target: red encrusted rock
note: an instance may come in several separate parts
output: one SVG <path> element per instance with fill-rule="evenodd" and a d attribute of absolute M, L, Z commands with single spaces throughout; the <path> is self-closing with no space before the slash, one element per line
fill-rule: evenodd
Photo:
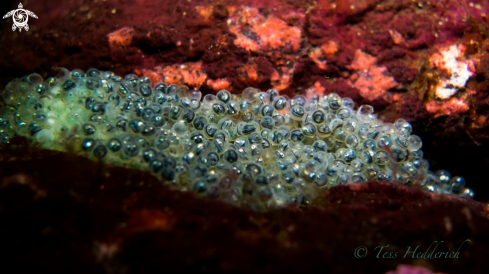
<path fill-rule="evenodd" d="M 66 273 L 155 273 L 179 271 L 261 273 L 312 272 L 354 273 L 358 272 L 385 273 L 400 264 L 424 266 L 434 272 L 453 273 L 487 273 L 489 269 L 485 262 L 489 249 L 489 207 L 485 204 L 463 198 L 454 198 L 426 193 L 418 189 L 386 183 L 367 183 L 346 185 L 332 188 L 318 198 L 314 206 L 275 210 L 264 213 L 250 211 L 199 197 L 193 193 L 171 190 L 146 172 L 105 165 L 72 154 L 29 147 L 25 138 L 14 138 L 9 146 L 0 147 L 0 216 L 2 223 L 0 236 L 4 267 L 22 273 L 32 272 L 43 273 L 61 272 Z M 459 251 L 459 259 L 412 258 L 409 247 L 425 252 L 434 241 L 444 241 L 437 247 L 436 252 Z M 355 259 L 356 249 L 362 246 L 367 248 L 366 257 Z M 382 257 L 384 252 L 397 253 L 397 258 L 389 259 Z M 378 246 L 384 247 L 380 255 Z"/>
<path fill-rule="evenodd" d="M 46 77 L 54 75 L 57 67 L 86 70 L 93 67 L 123 75 L 130 73 L 151 76 L 154 81 L 166 79 L 165 73 L 179 74 L 178 80 L 204 92 L 215 92 L 224 88 L 236 93 L 251 85 L 261 89 L 278 88 L 282 94 L 327 94 L 333 92 L 352 98 L 359 104 L 372 104 L 382 118 L 391 122 L 401 116 L 413 124 L 414 132 L 423 138 L 425 157 L 430 160 L 432 170 L 443 168 L 466 178 L 469 186 L 475 190 L 477 199 L 488 200 L 489 186 L 483 183 L 489 169 L 488 155 L 489 65 L 487 31 L 489 7 L 484 0 L 396 1 L 377 1 L 355 0 L 343 1 L 323 0 L 314 2 L 296 1 L 254 1 L 226 0 L 216 4 L 212 1 L 98 1 L 79 0 L 75 1 L 37 1 L 25 3 L 25 9 L 33 11 L 39 18 L 29 20 L 30 31 L 12 32 L 12 19 L 2 20 L 0 39 L 0 89 L 11 80 L 36 72 Z M 266 264 L 271 261 L 284 262 L 281 267 L 302 270 L 321 266 L 343 272 L 342 263 L 351 265 L 353 241 L 348 249 L 328 239 L 328 245 L 312 246 L 308 253 L 301 249 L 282 255 L 273 251 L 284 245 L 273 245 L 243 263 L 230 257 L 243 255 L 240 250 L 202 249 L 200 258 L 187 258 L 191 267 L 204 263 L 198 270 L 229 269 L 245 265 L 260 266 L 263 271 L 276 268 Z M 14 208 L 26 206 L 25 227 L 36 221 L 36 236 L 43 231 L 49 236 L 50 222 L 42 223 L 33 213 L 39 201 L 22 192 L 40 195 L 47 194 L 41 204 L 76 207 L 78 201 L 64 190 L 58 200 L 53 201 L 49 190 L 25 187 L 38 176 L 20 169 L 14 174 L 2 175 L 8 183 L 3 189 L 6 202 Z M 464 47 L 464 53 L 455 60 L 467 63 L 471 74 L 464 87 L 449 98 L 441 99 L 436 97 L 436 87 L 451 76 L 447 69 L 433 64 L 433 57 L 451 46 Z M 57 240 L 65 240 L 63 249 L 79 252 L 80 257 L 69 257 L 74 261 L 64 261 L 62 252 L 48 260 L 42 256 L 35 264 L 55 266 L 55 261 L 66 267 L 74 263 L 82 266 L 93 258 L 86 254 L 93 247 L 68 237 L 59 227 L 77 225 L 76 221 L 58 222 Z M 441 220 L 417 219 L 397 208 L 391 216 L 406 225 L 398 227 L 401 235 L 422 236 L 403 232 L 409 225 L 425 226 L 430 236 L 419 241 L 425 244 L 441 232 Z M 171 222 L 166 222 L 170 214 L 142 207 L 131 221 L 160 229 Z M 478 244 L 466 262 L 444 268 L 441 261 L 425 261 L 429 266 L 436 265 L 435 270 L 452 272 L 484 261 L 481 257 L 487 251 Z M 110 260 L 121 269 L 125 267 L 120 258 L 131 258 L 131 253 L 117 252 L 119 246 L 107 240 L 97 247 L 105 261 Z M 95 206 L 85 202 L 78 213 L 87 218 L 109 218 L 110 213 L 94 214 L 111 203 L 101 202 Z M 255 245 L 240 248 L 254 251 L 275 237 L 259 238 L 260 232 L 245 231 L 240 235 L 259 240 Z M 195 223 L 172 242 L 177 247 L 185 235 L 209 237 Z M 391 262 L 371 260 L 372 270 L 379 272 L 395 269 L 399 261 Z M 373 76 L 378 82 L 391 85 L 376 85 L 375 94 L 368 94 L 369 84 L 355 86 L 356 81 Z M 427 207 L 434 216 L 442 216 L 448 209 L 443 208 L 443 202 L 429 200 Z M 317 209 L 284 213 L 312 220 L 307 225 L 312 226 Z M 361 67 L 351 66 L 359 60 L 355 55 L 359 50 L 376 61 Z M 460 225 L 478 237 L 483 237 L 471 225 L 467 228 L 468 219 L 460 219 Z M 33 151 L 23 152 L 27 155 L 37 154 L 44 161 L 49 158 L 49 151 Z M 38 180 L 48 185 L 59 176 L 53 172 Z M 127 244 L 131 246 L 153 237 L 145 234 Z M 171 240 L 158 229 L 156 237 L 163 242 Z M 361 226 L 365 220 L 360 217 L 347 224 Z M 23 254 L 20 246 L 14 244 L 12 254 Z M 378 194 L 383 185 L 373 184 L 371 191 Z M 72 237 L 88 232 L 74 227 Z M 86 264 L 89 271 L 101 269 L 99 265 Z M 335 214 L 322 212 L 332 224 Z M 317 251 L 329 245 L 327 256 Z M 271 255 L 265 263 L 260 263 L 260 256 Z M 157 250 L 159 241 L 154 241 L 150 251 Z M 426 214 L 422 209 L 411 209 L 419 215 Z M 344 214 L 349 215 L 351 208 L 340 208 Z M 345 196 L 353 195 L 349 190 L 341 188 Z M 406 240 L 397 245 L 402 248 L 411 241 Z M 349 228 L 345 223 L 331 230 L 338 229 Z M 46 206 L 44 214 L 54 220 Z M 99 226 L 92 230 L 105 235 Z M 366 233 L 383 233 L 371 228 Z M 366 207 L 370 206 L 368 200 L 360 200 Z M 460 209 L 450 209 L 460 217 Z M 396 234 L 391 230 L 386 230 L 389 237 Z M 339 239 L 350 239 L 345 232 Z M 322 236 L 311 233 L 311 240 Z M 18 7 L 16 1 L 7 11 Z M 16 231 L 20 227 L 12 226 L 9 231 Z M 158 220 L 146 224 L 148 218 Z M 364 234 L 359 229 L 351 233 Z M 118 211 L 117 216 L 128 219 Z M 223 258 L 220 266 L 216 258 Z M 404 218 L 412 223 L 403 223 Z M 232 225 L 226 229 L 237 229 Z M 308 263 L 294 263 L 301 260 Z"/>

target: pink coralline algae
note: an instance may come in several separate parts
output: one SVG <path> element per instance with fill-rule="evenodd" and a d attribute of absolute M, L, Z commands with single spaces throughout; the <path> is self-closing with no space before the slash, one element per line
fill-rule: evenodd
<path fill-rule="evenodd" d="M 291 52 L 296 52 L 300 50 L 301 35 L 301 31 L 298 27 L 290 26 L 282 20 L 274 17 L 266 17 L 261 14 L 258 9 L 250 7 L 229 7 L 230 16 L 227 22 L 229 28 L 237 37 L 234 43 L 239 46 L 247 50 L 256 52 L 280 49 Z"/>
<path fill-rule="evenodd" d="M 361 96 L 371 101 L 385 97 L 388 90 L 399 85 L 391 75 L 390 75 L 385 67 L 379 67 L 375 65 L 378 59 L 360 50 L 355 51 L 355 57 L 349 68 L 357 72 L 350 77 L 351 84 L 360 91 Z"/>
<path fill-rule="evenodd" d="M 112 32 L 107 35 L 109 43 L 110 44 L 111 48 L 122 47 L 126 47 L 130 45 L 132 41 L 132 37 L 134 33 L 134 29 L 129 27 L 124 27 L 122 28 Z"/>
<path fill-rule="evenodd" d="M 135 72 L 149 78 L 154 82 L 165 82 L 171 84 L 175 84 L 179 85 L 184 84 L 199 87 L 207 80 L 207 75 L 202 68 L 202 62 L 201 61 L 197 62 L 192 62 L 181 64 L 182 65 L 177 64 L 169 66 L 158 66 L 153 70 L 145 70 Z"/>

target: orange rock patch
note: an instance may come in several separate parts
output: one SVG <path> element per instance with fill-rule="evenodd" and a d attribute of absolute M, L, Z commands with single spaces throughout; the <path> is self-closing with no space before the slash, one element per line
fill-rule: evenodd
<path fill-rule="evenodd" d="M 212 16 L 213 10 L 213 6 L 211 5 L 209 6 L 196 6 L 195 8 L 199 15 L 204 18 L 205 22 L 206 21 Z"/>
<path fill-rule="evenodd" d="M 292 82 L 293 78 L 293 70 L 294 69 L 283 66 L 278 68 L 279 72 L 277 70 L 272 73 L 271 79 L 271 83 L 274 88 L 278 91 L 280 91 L 284 90 L 289 87 Z"/>
<path fill-rule="evenodd" d="M 228 8 L 230 16 L 227 23 L 230 30 L 233 33 L 237 36 L 234 42 L 236 45 L 246 49 L 249 51 L 274 50 L 285 47 L 289 48 L 293 51 L 298 51 L 300 48 L 301 34 L 300 28 L 288 25 L 286 22 L 280 19 L 271 17 L 266 17 L 259 13 L 258 9 L 249 7 L 232 7 Z"/>
<path fill-rule="evenodd" d="M 338 51 L 339 47 L 337 43 L 333 41 L 329 41 L 326 43 L 321 45 L 321 47 L 320 47 L 322 51 L 325 55 L 332 55 L 336 53 Z"/>
<path fill-rule="evenodd" d="M 361 96 L 372 101 L 379 98 L 386 97 L 388 90 L 397 86 L 398 84 L 393 77 L 389 75 L 387 69 L 384 67 L 377 67 L 375 64 L 376 58 L 358 49 L 355 53 L 355 58 L 352 62 L 352 64 L 347 68 L 358 71 L 350 76 L 350 81 L 354 87 L 360 90 Z M 389 101 L 389 98 L 385 99 Z"/>
<path fill-rule="evenodd" d="M 132 38 L 134 33 L 134 29 L 129 27 L 124 27 L 108 34 L 109 45 L 112 47 L 126 47 L 130 45 L 132 41 Z"/>
<path fill-rule="evenodd" d="M 240 80 L 244 82 L 249 84 L 258 82 L 258 67 L 256 63 L 252 62 L 248 62 L 248 63 L 242 65 L 237 69 L 238 71 L 239 76 Z"/>
<path fill-rule="evenodd" d="M 140 73 L 136 72 L 136 74 L 140 74 L 148 77 L 155 83 L 160 82 L 164 82 L 168 84 L 186 85 L 190 86 L 199 87 L 205 82 L 207 78 L 207 74 L 202 68 L 202 62 L 201 61 L 197 62 L 190 62 L 182 64 L 176 64 L 168 66 L 157 66 L 152 70 L 147 70 L 143 69 Z"/>
<path fill-rule="evenodd" d="M 351 65 L 346 67 L 349 69 L 354 70 L 363 70 L 367 69 L 371 67 L 375 64 L 376 60 L 376 58 L 364 52 L 359 49 L 358 48 L 355 52 L 354 60 L 353 60 Z"/>
<path fill-rule="evenodd" d="M 211 86 L 215 91 L 219 91 L 224 89 L 228 90 L 231 85 L 226 79 L 227 78 L 221 78 L 223 79 L 218 79 L 214 80 L 210 79 L 207 80 L 207 85 Z"/>
<path fill-rule="evenodd" d="M 386 96 L 387 90 L 397 86 L 397 82 L 395 82 L 394 78 L 390 76 L 386 75 L 387 70 L 383 67 L 372 66 L 364 72 L 359 72 L 360 76 L 355 82 L 353 86 L 359 89 L 361 96 L 370 100 L 374 100 L 381 97 Z"/>
<path fill-rule="evenodd" d="M 456 98 L 454 97 L 449 100 L 441 102 L 435 101 L 428 102 L 425 106 L 426 110 L 434 115 L 434 119 L 440 116 L 443 116 L 463 113 L 469 110 L 469 106 L 467 102 L 461 98 Z"/>

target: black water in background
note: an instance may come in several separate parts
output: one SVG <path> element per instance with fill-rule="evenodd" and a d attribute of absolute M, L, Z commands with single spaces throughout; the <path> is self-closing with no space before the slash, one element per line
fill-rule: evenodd
<path fill-rule="evenodd" d="M 2 0 L 0 6 L 0 15 L 2 19 L 4 15 L 15 8 L 17 8 L 18 4 L 21 3 L 24 5 L 24 3 L 23 3 L 19 0 L 11 1 L 13 0 Z"/>

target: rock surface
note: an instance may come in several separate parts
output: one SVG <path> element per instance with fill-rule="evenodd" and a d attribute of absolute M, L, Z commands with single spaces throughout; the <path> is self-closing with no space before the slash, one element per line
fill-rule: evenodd
<path fill-rule="evenodd" d="M 35 72 L 48 76 L 55 75 L 57 67 L 86 70 L 92 67 L 113 71 L 121 75 L 132 73 L 150 76 L 153 80 L 187 84 L 204 92 L 215 92 L 223 88 L 240 93 L 247 85 L 266 89 L 274 87 L 284 94 L 338 93 L 343 97 L 351 97 L 359 104 L 367 103 L 373 105 L 383 119 L 391 121 L 401 116 L 414 125 L 415 132 L 425 141 L 424 150 L 434 169 L 444 168 L 467 178 L 479 198 L 489 200 L 489 187 L 474 183 L 484 177 L 489 167 L 487 154 L 488 128 L 487 114 L 489 77 L 487 28 L 489 7 L 481 0 L 443 1 L 340 1 L 326 0 L 314 2 L 292 1 L 221 1 L 217 4 L 212 1 L 98 1 L 76 0 L 68 3 L 64 1 L 32 2 L 24 7 L 36 13 L 40 18 L 29 20 L 31 28 L 28 32 L 11 32 L 12 18 L 3 21 L 0 42 L 0 88 L 13 79 Z M 446 87 L 453 96 L 445 99 L 439 99 L 436 91 Z M 451 46 L 459 48 L 458 56 L 445 54 Z"/>
<path fill-rule="evenodd" d="M 0 241 L 6 269 L 15 269 L 20 273 L 29 273 L 32 268 L 37 273 L 153 273 L 189 271 L 208 273 L 224 272 L 245 273 L 323 272 L 342 273 L 364 273 L 366 268 L 371 273 L 383 273 L 395 269 L 398 264 L 422 266 L 437 272 L 450 273 L 487 273 L 489 269 L 485 259 L 489 251 L 489 208 L 484 204 L 463 198 L 452 198 L 429 194 L 418 189 L 386 183 L 362 183 L 335 187 L 318 199 L 315 207 L 278 210 L 262 213 L 244 210 L 210 200 L 205 200 L 190 192 L 175 191 L 163 186 L 150 173 L 99 164 L 80 156 L 30 147 L 25 139 L 16 137 L 9 146 L 0 148 L 0 217 L 2 221 Z M 460 258 L 412 258 L 412 254 L 407 252 L 419 246 L 418 251 L 432 253 L 436 241 L 443 241 L 434 252 L 459 251 Z M 367 248 L 366 258 L 355 259 L 355 250 L 362 245 Z M 60 167 L 70 167 L 70 172 L 60 172 Z M 387 259 L 392 255 L 397 252 L 397 258 Z M 386 247 L 380 253 L 378 246 Z"/>

